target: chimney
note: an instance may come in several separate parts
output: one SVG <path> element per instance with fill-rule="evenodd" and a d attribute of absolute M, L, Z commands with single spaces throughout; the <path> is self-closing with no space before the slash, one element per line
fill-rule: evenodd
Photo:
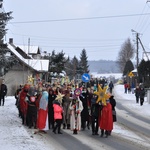
<path fill-rule="evenodd" d="M 13 44 L 13 38 L 9 38 L 9 44 Z"/>

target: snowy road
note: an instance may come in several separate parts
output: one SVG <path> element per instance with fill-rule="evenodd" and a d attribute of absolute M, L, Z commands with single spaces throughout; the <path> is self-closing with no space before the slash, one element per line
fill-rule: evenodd
<path fill-rule="evenodd" d="M 114 129 L 111 136 L 107 138 L 102 138 L 99 136 L 93 136 L 91 130 L 86 129 L 85 131 L 80 131 L 78 135 L 73 135 L 71 131 L 66 129 L 62 131 L 63 133 L 62 135 L 54 134 L 50 129 L 47 134 L 34 134 L 35 129 L 29 129 L 21 124 L 21 120 L 18 116 L 18 112 L 15 105 L 15 101 L 14 97 L 7 97 L 6 100 L 5 106 L 1 106 L 0 109 L 0 149 L 13 150 L 72 150 L 128 150 L 126 149 L 133 150 L 150 150 L 150 115 L 149 111 L 150 104 L 145 103 L 142 107 L 138 105 L 133 101 L 125 100 L 123 95 L 122 97 L 116 95 L 117 105 L 117 111 L 118 121 L 114 125 Z M 131 95 L 125 95 L 127 97 Z"/>

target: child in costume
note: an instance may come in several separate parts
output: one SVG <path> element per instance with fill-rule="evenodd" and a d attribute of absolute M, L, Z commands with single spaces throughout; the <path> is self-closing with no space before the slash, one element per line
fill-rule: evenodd
<path fill-rule="evenodd" d="M 56 130 L 58 130 L 58 134 L 62 134 L 62 132 L 60 132 L 60 130 L 62 122 L 63 109 L 62 106 L 62 99 L 64 95 L 62 95 L 62 94 L 58 92 L 58 94 L 56 98 L 53 103 L 54 113 L 54 119 L 55 123 L 56 123 L 54 127 L 53 131 L 56 135 Z"/>
<path fill-rule="evenodd" d="M 80 97 L 76 95 L 74 95 L 69 107 L 70 111 L 71 111 L 70 118 L 70 123 L 71 127 L 70 128 L 73 132 L 73 134 L 77 134 L 77 131 L 81 130 L 81 112 L 83 109 L 82 101 L 78 98 Z"/>

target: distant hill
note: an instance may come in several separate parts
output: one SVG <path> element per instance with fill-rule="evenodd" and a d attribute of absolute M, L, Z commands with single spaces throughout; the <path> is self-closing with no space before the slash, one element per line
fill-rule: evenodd
<path fill-rule="evenodd" d="M 120 73 L 120 71 L 117 63 L 115 62 L 117 61 L 105 60 L 100 60 L 98 61 L 88 61 L 89 68 L 90 72 L 105 73 Z"/>

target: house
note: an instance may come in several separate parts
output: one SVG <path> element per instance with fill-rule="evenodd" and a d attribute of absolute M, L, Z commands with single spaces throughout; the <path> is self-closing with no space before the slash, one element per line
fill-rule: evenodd
<path fill-rule="evenodd" d="M 36 83 L 42 80 L 47 81 L 48 77 L 49 60 L 40 59 L 43 57 L 41 57 L 40 48 L 37 46 L 28 46 L 16 45 L 13 43 L 13 39 L 11 39 L 10 38 L 9 43 L 7 43 L 7 47 L 10 51 L 11 55 L 13 55 L 18 61 L 18 63 L 12 67 L 4 77 L 5 81 L 6 84 L 8 88 L 8 92 L 7 95 L 13 95 L 20 84 L 24 84 L 28 82 L 28 78 L 31 77 L 34 79 L 34 84 L 38 84 Z"/>

